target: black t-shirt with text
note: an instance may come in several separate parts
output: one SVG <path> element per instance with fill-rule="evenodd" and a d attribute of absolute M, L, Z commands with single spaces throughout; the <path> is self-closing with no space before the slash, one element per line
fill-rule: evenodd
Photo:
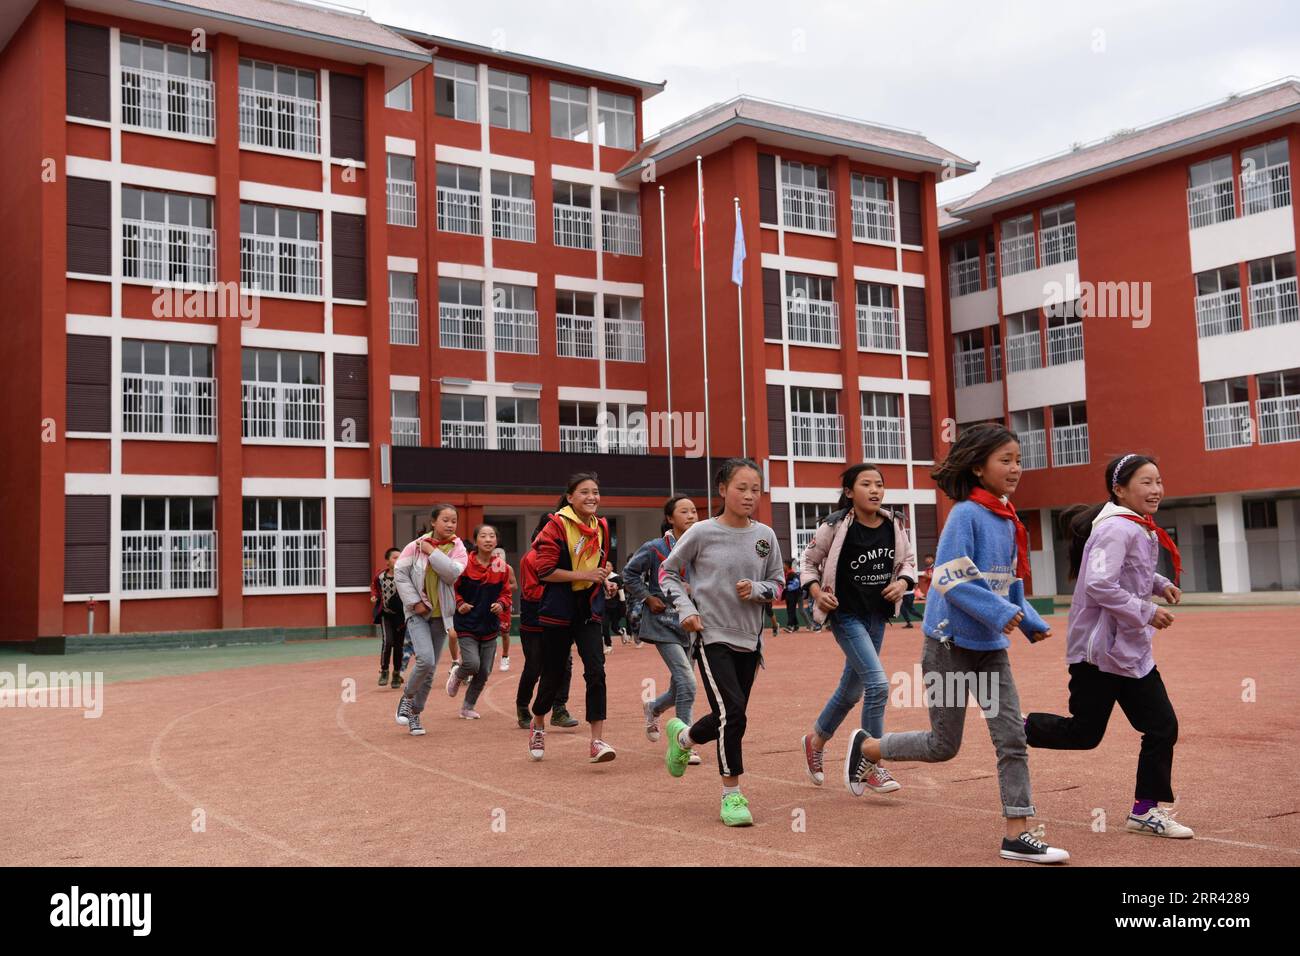
<path fill-rule="evenodd" d="M 872 613 L 892 613 L 892 607 L 882 600 L 881 593 L 892 577 L 895 557 L 895 533 L 892 521 L 886 517 L 877 528 L 870 528 L 851 517 L 836 569 L 835 588 L 839 611 L 864 618 Z"/>

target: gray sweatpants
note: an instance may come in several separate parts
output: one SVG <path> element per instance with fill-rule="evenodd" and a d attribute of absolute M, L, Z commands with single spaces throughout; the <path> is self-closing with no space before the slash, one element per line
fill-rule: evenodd
<path fill-rule="evenodd" d="M 1006 650 L 976 651 L 926 637 L 922 660 L 931 730 L 884 734 L 879 745 L 882 757 L 894 761 L 942 762 L 954 758 L 962 742 L 968 696 L 973 692 L 985 716 L 997 757 L 997 770 L 1004 816 L 1011 819 L 1036 815 L 1032 801 L 1026 737 L 1017 693 Z"/>
<path fill-rule="evenodd" d="M 464 708 L 471 709 L 478 699 L 494 666 L 497 648 L 497 636 L 482 641 L 471 635 L 465 634 L 460 637 L 458 644 L 460 655 L 459 675 L 468 682 L 464 700 Z"/>
<path fill-rule="evenodd" d="M 438 659 L 446 641 L 445 625 L 440 617 L 432 620 L 410 614 L 407 618 L 407 634 L 412 643 L 415 659 L 415 663 L 405 686 L 404 695 L 412 700 L 412 711 L 418 714 L 424 710 L 432 686 Z"/>

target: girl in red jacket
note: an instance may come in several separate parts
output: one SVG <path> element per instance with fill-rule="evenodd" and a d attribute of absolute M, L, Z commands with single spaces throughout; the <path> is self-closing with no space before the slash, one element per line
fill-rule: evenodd
<path fill-rule="evenodd" d="M 463 682 L 469 684 L 460 713 L 462 719 L 480 719 L 480 714 L 473 708 L 493 668 L 502 615 L 509 615 L 512 596 L 509 568 L 504 559 L 495 555 L 498 536 L 494 526 L 483 524 L 475 529 L 473 539 L 476 548 L 455 586 L 456 602 L 454 625 L 459 637 L 461 661 L 452 668 L 446 687 L 448 695 L 455 698 Z"/>

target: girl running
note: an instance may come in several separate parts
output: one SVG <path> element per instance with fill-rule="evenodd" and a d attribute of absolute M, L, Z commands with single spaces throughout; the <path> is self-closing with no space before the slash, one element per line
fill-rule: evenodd
<path fill-rule="evenodd" d="M 541 643 L 543 631 L 538 615 L 540 602 L 544 592 L 544 584 L 537 579 L 537 553 L 531 549 L 524 554 L 520 564 L 520 640 L 524 653 L 524 669 L 520 677 L 516 697 L 517 722 L 520 729 L 529 729 L 532 721 L 531 704 L 541 676 L 543 655 Z M 567 656 L 563 681 L 557 694 L 552 715 L 552 726 L 573 727 L 579 722 L 570 716 L 567 709 L 572 670 L 572 658 Z M 553 515 L 546 513 L 532 535 L 534 540 Z"/>
<path fill-rule="evenodd" d="M 1036 814 L 1032 800 L 1024 726 L 1007 651 L 1009 634 L 1018 627 L 1031 642 L 1050 636 L 1050 628 L 1025 599 L 1030 568 L 1028 536 L 1009 501 L 1021 477 L 1020 447 L 1015 434 L 1000 425 L 978 424 L 962 431 L 947 458 L 930 473 L 941 490 L 956 503 L 949 513 L 938 544 L 934 577 L 923 617 L 924 647 L 921 664 L 926 675 L 926 699 L 932 730 L 872 736 L 862 729 L 854 732 L 845 760 L 845 781 L 851 793 L 861 796 L 878 762 L 886 758 L 896 761 L 942 762 L 953 758 L 961 746 L 968 694 L 976 692 L 996 752 L 999 784 L 1006 825 L 1000 851 L 1002 858 L 1041 863 L 1065 862 L 1070 854 L 1043 841 L 1043 826 L 1029 830 L 1028 818 Z"/>
<path fill-rule="evenodd" d="M 405 614 L 400 596 L 397 592 L 394 569 L 400 551 L 394 547 L 385 552 L 386 566 L 378 572 L 372 581 L 371 590 L 371 601 L 373 605 L 373 622 L 382 626 L 379 686 L 389 684 L 389 662 L 392 666 L 391 687 L 396 688 L 402 684 L 403 647 L 405 640 Z"/>
<path fill-rule="evenodd" d="M 1171 781 L 1174 746 L 1178 735 L 1177 718 L 1153 658 L 1152 641 L 1155 632 L 1173 624 L 1173 614 L 1151 602 L 1157 596 L 1172 605 L 1180 602 L 1181 592 L 1176 584 L 1182 565 L 1176 545 L 1152 517 L 1163 499 L 1163 483 L 1154 459 L 1132 453 L 1110 461 L 1105 472 L 1107 503 L 1065 512 L 1072 534 L 1070 572 L 1077 580 L 1069 615 L 1066 655 L 1070 677 L 1069 717 L 1034 712 L 1025 719 L 1029 746 L 1065 750 L 1089 750 L 1099 745 L 1116 702 L 1134 728 L 1143 735 L 1138 759 L 1134 803 L 1125 825 L 1128 832 L 1178 839 L 1192 839 L 1194 830 L 1173 819 L 1173 812 L 1158 804 L 1175 801 Z M 1155 571 L 1161 546 L 1171 554 L 1175 578 L 1173 583 Z"/>
<path fill-rule="evenodd" d="M 461 663 L 453 668 L 446 685 L 448 696 L 455 698 L 462 683 L 469 682 L 460 714 L 462 719 L 479 719 L 480 715 L 474 708 L 495 663 L 496 644 L 503 614 L 508 617 L 511 605 L 510 570 L 503 557 L 497 557 L 497 531 L 493 526 L 484 524 L 474 530 L 475 553 L 468 559 L 465 570 L 456 583 L 456 600 L 455 627 L 460 639 Z"/>
<path fill-rule="evenodd" d="M 671 552 L 675 544 L 698 519 L 697 507 L 689 496 L 679 495 L 665 502 L 663 536 L 643 544 L 624 568 L 625 587 L 630 607 L 640 607 L 638 639 L 655 647 L 669 670 L 670 682 L 665 692 L 657 698 L 643 704 L 646 734 L 651 742 L 660 740 L 659 715 L 674 707 L 676 716 L 687 725 L 691 723 L 696 686 L 691 663 L 691 643 L 686 632 L 682 630 L 676 611 L 671 608 L 659 585 L 659 570 L 662 562 Z M 692 748 L 689 761 L 693 766 L 700 763 L 698 752 Z"/>
<path fill-rule="evenodd" d="M 682 628 L 696 643 L 695 652 L 712 712 L 689 726 L 678 716 L 666 724 L 668 743 L 665 759 L 669 774 L 678 778 L 686 771 L 692 746 L 716 740 L 723 791 L 720 816 L 726 826 L 750 826 L 753 822 L 747 800 L 740 792 L 739 779 L 743 772 L 742 742 L 746 726 L 746 709 L 757 669 L 761 662 L 764 606 L 782 594 L 784 579 L 779 543 L 771 528 L 751 518 L 763 490 L 759 466 L 749 458 L 726 459 L 715 477 L 715 486 L 723 501 L 720 515 L 695 524 L 677 543 L 660 567 L 660 586 L 677 611 Z"/>
<path fill-rule="evenodd" d="M 589 471 L 572 475 L 553 515 L 545 523 L 531 545 L 536 554 L 536 574 L 544 586 L 537 617 L 544 630 L 541 639 L 542 665 L 539 689 L 532 708 L 529 754 L 535 761 L 544 758 L 545 716 L 557 704 L 557 695 L 564 683 L 566 662 L 575 643 L 583 662 L 586 687 L 586 717 L 591 729 L 590 762 L 597 763 L 615 760 L 616 752 L 602 737 L 607 701 L 601 627 L 604 604 L 604 583 L 608 573 L 609 529 L 605 519 L 597 516 L 600 494 L 597 476 Z"/>
<path fill-rule="evenodd" d="M 436 504 L 432 512 L 432 530 L 406 546 L 396 562 L 394 572 L 398 591 L 405 609 L 407 631 L 412 641 L 416 662 L 399 703 L 395 717 L 398 724 L 407 726 L 411 735 L 420 736 L 425 734 L 420 718 L 432 686 L 438 658 L 448 635 L 454 633 L 453 619 L 456 603 L 454 585 L 467 566 L 468 556 L 463 543 L 455 534 L 458 518 L 456 510 L 451 504 Z"/>
<path fill-rule="evenodd" d="M 876 739 L 883 735 L 884 715 L 890 683 L 879 657 L 887 621 L 898 611 L 899 603 L 916 578 L 915 553 L 901 517 L 881 507 L 886 487 L 879 467 L 864 463 L 847 468 L 841 475 L 842 494 L 836 509 L 820 523 L 802 557 L 801 580 L 814 599 L 814 622 L 828 622 L 846 661 L 839 684 L 801 743 L 807 774 L 815 786 L 824 783 L 823 749 L 858 699 L 862 701 L 861 728 Z M 877 794 L 899 790 L 901 786 L 878 761 L 862 782 Z"/>

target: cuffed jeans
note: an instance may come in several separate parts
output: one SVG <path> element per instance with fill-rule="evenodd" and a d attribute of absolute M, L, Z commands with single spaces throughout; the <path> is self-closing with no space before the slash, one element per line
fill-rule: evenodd
<path fill-rule="evenodd" d="M 655 643 L 655 646 L 668 669 L 670 674 L 670 683 L 668 689 L 653 701 L 653 711 L 656 715 L 664 713 L 671 706 L 675 708 L 675 715 L 689 726 L 693 722 L 692 713 L 696 690 L 696 684 L 689 655 L 683 645 L 675 643 Z"/>
<path fill-rule="evenodd" d="M 471 709 L 478 699 L 492 671 L 496 657 L 497 641 L 495 636 L 482 641 L 473 635 L 463 634 L 458 644 L 461 655 L 461 662 L 458 668 L 458 675 L 468 683 L 464 700 L 464 709 Z"/>
<path fill-rule="evenodd" d="M 417 615 L 407 616 L 407 634 L 411 641 L 415 656 L 415 664 L 404 690 L 404 695 L 412 700 L 412 712 L 419 714 L 424 710 L 433 681 L 438 659 L 446 641 L 445 627 L 441 618 L 427 619 Z"/>
<path fill-rule="evenodd" d="M 886 619 L 877 613 L 864 617 L 836 611 L 829 616 L 828 623 L 845 657 L 845 664 L 839 684 L 813 725 L 817 735 L 825 739 L 830 739 L 858 700 L 862 700 L 861 727 L 875 739 L 883 735 L 884 714 L 888 698 L 890 683 L 879 657 L 884 635 Z"/>

